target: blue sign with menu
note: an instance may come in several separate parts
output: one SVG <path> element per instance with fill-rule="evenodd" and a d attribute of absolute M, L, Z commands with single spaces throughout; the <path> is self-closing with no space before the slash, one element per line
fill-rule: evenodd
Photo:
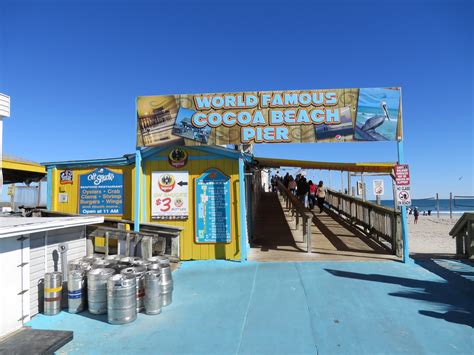
<path fill-rule="evenodd" d="M 98 168 L 88 173 L 80 175 L 79 182 L 79 214 L 115 215 L 123 215 L 123 174 L 115 172 L 106 168 Z"/>
<path fill-rule="evenodd" d="M 196 179 L 195 186 L 195 198 L 196 204 L 195 223 L 196 243 L 229 243 L 231 240 L 231 227 L 230 178 L 217 169 L 209 169 Z"/>

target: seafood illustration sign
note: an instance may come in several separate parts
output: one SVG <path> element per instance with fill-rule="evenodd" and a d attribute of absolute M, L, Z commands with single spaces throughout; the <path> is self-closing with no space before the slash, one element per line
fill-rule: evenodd
<path fill-rule="evenodd" d="M 195 216 L 195 230 L 197 243 L 227 243 L 231 242 L 231 222 L 230 185 L 230 178 L 217 169 L 209 169 L 196 179 L 195 188 L 195 195 L 197 210 Z"/>
<path fill-rule="evenodd" d="M 176 171 L 162 171 L 158 172 L 152 172 L 151 179 L 152 186 L 151 193 L 151 215 L 152 219 L 184 219 L 188 217 L 189 213 L 188 188 L 189 190 L 189 173 L 186 171 L 174 172 Z"/>
<path fill-rule="evenodd" d="M 265 91 L 233 93 L 194 94 L 158 96 L 142 96 L 137 98 L 137 146 L 152 146 L 161 142 L 179 137 L 184 138 L 187 145 L 212 145 L 235 144 L 273 143 L 334 142 L 375 141 L 396 141 L 402 139 L 402 117 L 401 88 L 376 88 L 317 90 Z"/>
<path fill-rule="evenodd" d="M 79 176 L 79 214 L 116 215 L 123 215 L 123 174 L 104 168 L 97 168 L 90 172 Z"/>

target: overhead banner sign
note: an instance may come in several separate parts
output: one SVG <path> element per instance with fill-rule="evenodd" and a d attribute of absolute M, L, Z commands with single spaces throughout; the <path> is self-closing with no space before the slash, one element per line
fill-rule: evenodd
<path fill-rule="evenodd" d="M 151 209 L 152 219 L 183 219 L 188 217 L 189 213 L 189 203 L 188 199 L 189 181 L 189 175 L 187 171 L 178 172 L 170 171 L 152 172 Z"/>
<path fill-rule="evenodd" d="M 195 186 L 196 211 L 195 216 L 195 230 L 197 243 L 231 243 L 231 215 L 230 192 L 230 178 L 217 169 L 209 169 L 196 179 Z"/>
<path fill-rule="evenodd" d="M 154 96 L 142 96 L 137 98 L 137 146 L 152 146 L 167 140 L 182 137 L 188 145 L 198 144 L 211 145 L 234 144 L 275 143 L 332 142 L 376 141 L 394 141 L 402 139 L 402 113 L 400 88 L 364 88 L 356 89 L 278 91 Z"/>
<path fill-rule="evenodd" d="M 98 168 L 90 172 L 79 176 L 79 214 L 117 215 L 123 215 L 123 174 L 104 168 Z"/>

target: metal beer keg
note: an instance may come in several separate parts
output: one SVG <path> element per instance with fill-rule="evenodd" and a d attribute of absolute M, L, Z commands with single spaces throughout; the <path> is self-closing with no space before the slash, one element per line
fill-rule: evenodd
<path fill-rule="evenodd" d="M 111 255 L 105 256 L 104 260 L 116 260 L 118 261 L 122 258 L 120 257 L 122 256 L 118 255 L 114 254 L 116 255 Z"/>
<path fill-rule="evenodd" d="M 114 264 L 113 261 L 115 260 L 107 260 L 103 259 L 105 260 L 96 260 L 92 265 L 92 269 L 105 268 L 113 268 Z"/>
<path fill-rule="evenodd" d="M 147 271 L 145 275 L 145 297 L 144 301 L 146 314 L 154 315 L 161 313 L 162 306 L 161 285 L 161 274 L 159 270 L 154 270 L 150 271 Z"/>
<path fill-rule="evenodd" d="M 152 257 L 147 259 L 147 261 L 151 263 L 147 266 L 148 271 L 149 270 L 160 270 L 160 266 L 159 261 L 157 257 Z"/>
<path fill-rule="evenodd" d="M 62 291 L 63 289 L 62 286 L 62 272 L 52 272 L 50 273 L 46 273 L 44 279 L 44 315 L 55 315 L 61 312 Z"/>
<path fill-rule="evenodd" d="M 86 283 L 85 276 L 85 271 L 78 269 L 80 270 L 69 270 L 68 277 L 68 282 L 67 286 L 68 290 L 68 309 L 69 313 L 78 313 L 84 311 L 86 289 L 85 288 Z"/>
<path fill-rule="evenodd" d="M 107 282 L 107 305 L 108 323 L 113 324 L 124 324 L 132 322 L 137 319 L 136 278 L 134 274 L 117 274 L 110 277 Z"/>
<path fill-rule="evenodd" d="M 146 268 L 141 266 L 136 266 L 134 267 L 130 267 L 122 270 L 120 274 L 127 275 L 134 275 L 136 279 L 136 290 L 137 308 L 137 312 L 144 310 L 145 283 L 144 277 L 145 271 L 146 273 Z"/>
<path fill-rule="evenodd" d="M 148 265 L 152 264 L 151 263 L 151 262 L 144 260 L 135 260 L 137 261 L 133 261 L 133 266 L 142 266 L 146 268 L 148 268 Z"/>
<path fill-rule="evenodd" d="M 105 314 L 107 311 L 107 281 L 115 272 L 115 270 L 110 268 L 96 268 L 98 269 L 93 269 L 88 273 L 87 282 L 88 306 L 90 313 L 95 314 Z"/>
<path fill-rule="evenodd" d="M 158 256 L 161 270 L 161 284 L 162 302 L 162 306 L 164 307 L 172 303 L 173 282 L 170 265 L 168 259 L 164 257 L 159 257 Z"/>

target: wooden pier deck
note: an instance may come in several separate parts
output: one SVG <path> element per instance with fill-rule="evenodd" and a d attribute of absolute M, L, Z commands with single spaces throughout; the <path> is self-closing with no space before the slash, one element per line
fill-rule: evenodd
<path fill-rule="evenodd" d="M 255 229 L 248 259 L 254 261 L 286 261 L 290 262 L 303 261 L 366 261 L 397 260 L 397 258 L 381 246 L 353 228 L 348 226 L 337 218 L 331 216 L 324 212 L 320 214 L 318 208 L 315 208 L 312 229 L 312 253 L 306 253 L 306 243 L 303 243 L 303 233 L 300 225 L 298 231 L 295 227 L 295 220 L 288 211 L 275 193 L 263 193 L 260 202 L 260 208 L 254 223 Z"/>

